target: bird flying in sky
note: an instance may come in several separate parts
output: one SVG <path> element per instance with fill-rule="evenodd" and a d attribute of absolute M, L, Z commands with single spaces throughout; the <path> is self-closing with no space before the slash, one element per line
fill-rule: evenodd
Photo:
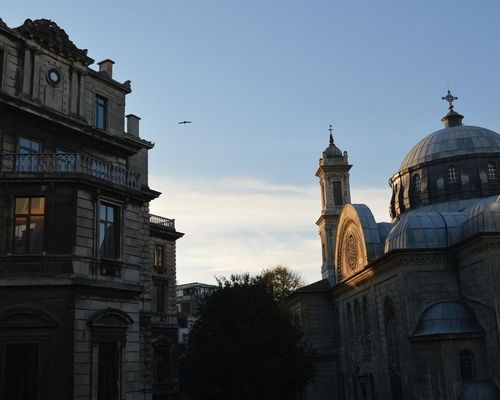
<path fill-rule="evenodd" d="M 191 122 L 192 121 L 188 121 L 184 120 L 185 121 L 178 122 L 178 124 L 190 124 Z"/>

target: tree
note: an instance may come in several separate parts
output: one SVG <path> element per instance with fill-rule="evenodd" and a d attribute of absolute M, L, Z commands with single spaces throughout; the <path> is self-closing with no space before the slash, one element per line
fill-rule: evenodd
<path fill-rule="evenodd" d="M 191 330 L 188 342 L 188 372 L 192 399 L 202 400 L 292 400 L 302 391 L 312 376 L 312 364 L 306 347 L 300 342 L 301 334 L 300 329 L 294 325 L 288 312 L 274 299 L 267 282 L 260 276 L 254 277 L 246 274 L 232 276 L 228 279 L 219 279 L 220 288 L 207 298 L 201 306 L 199 317 Z"/>
<path fill-rule="evenodd" d="M 279 303 L 284 304 L 287 298 L 297 289 L 304 285 L 304 284 L 300 276 L 283 265 L 277 265 L 277 266 L 263 270 L 260 275 L 268 285 L 273 294 L 274 297 Z"/>

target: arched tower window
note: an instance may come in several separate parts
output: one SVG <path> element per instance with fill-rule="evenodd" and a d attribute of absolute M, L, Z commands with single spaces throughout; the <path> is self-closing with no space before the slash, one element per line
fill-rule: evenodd
<path fill-rule="evenodd" d="M 448 169 L 448 183 L 457 183 L 458 181 L 458 177 L 456 169 L 454 166 L 449 166 Z"/>
<path fill-rule="evenodd" d="M 488 162 L 487 169 L 488 167 L 488 179 L 489 181 L 498 179 L 497 178 L 497 174 L 496 167 L 495 163 L 491 162 Z"/>
<path fill-rule="evenodd" d="M 462 382 L 469 382 L 475 380 L 475 375 L 474 356 L 471 350 L 464 350 L 459 353 L 459 357 L 460 373 Z"/>
<path fill-rule="evenodd" d="M 334 205 L 339 206 L 343 205 L 343 201 L 342 184 L 340 180 L 335 180 L 332 182 L 332 186 L 334 198 Z"/>

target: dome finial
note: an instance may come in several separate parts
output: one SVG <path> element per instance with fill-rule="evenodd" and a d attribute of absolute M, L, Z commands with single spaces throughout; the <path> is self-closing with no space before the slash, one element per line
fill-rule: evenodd
<path fill-rule="evenodd" d="M 443 97 L 442 96 L 442 100 L 444 100 L 448 102 L 449 104 L 449 111 L 453 111 L 453 101 L 458 99 L 458 97 L 453 96 L 450 91 L 451 90 L 448 90 L 447 95 Z"/>
<path fill-rule="evenodd" d="M 333 136 L 332 132 L 333 134 L 333 128 L 331 124 L 329 126 L 328 132 L 329 130 L 329 141 L 330 145 L 334 144 Z"/>
<path fill-rule="evenodd" d="M 462 125 L 463 116 L 453 110 L 453 101 L 458 99 L 457 97 L 453 96 L 450 90 L 448 90 L 447 95 L 441 98 L 449 103 L 449 112 L 441 120 L 444 124 L 445 128 L 448 128 Z"/>

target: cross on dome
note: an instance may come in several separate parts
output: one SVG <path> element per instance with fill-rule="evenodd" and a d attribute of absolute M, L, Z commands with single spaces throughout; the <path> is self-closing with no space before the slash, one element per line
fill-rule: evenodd
<path fill-rule="evenodd" d="M 449 111 L 453 111 L 453 101 L 458 99 L 458 97 L 453 96 L 450 91 L 449 89 L 448 92 L 446 96 L 442 97 L 442 100 L 444 100 L 448 102 L 449 104 Z"/>
<path fill-rule="evenodd" d="M 329 139 L 329 143 L 332 144 L 334 143 L 333 138 L 333 134 L 332 136 L 333 130 L 333 128 L 331 124 L 329 126 L 328 132 L 329 130 L 330 135 Z"/>

